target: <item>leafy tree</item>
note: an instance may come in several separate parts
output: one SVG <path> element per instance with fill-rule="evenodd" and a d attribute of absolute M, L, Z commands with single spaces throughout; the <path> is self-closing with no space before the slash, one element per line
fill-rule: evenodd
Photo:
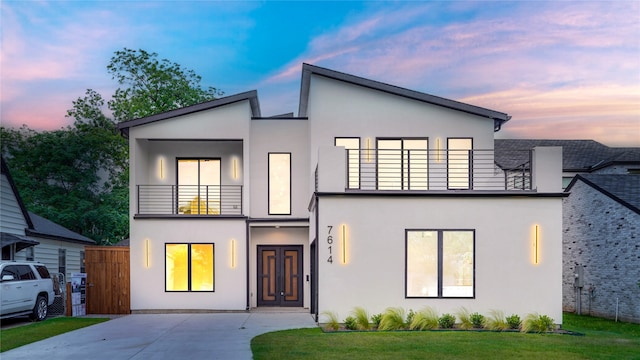
<path fill-rule="evenodd" d="M 191 70 L 185 70 L 178 64 L 165 59 L 158 61 L 156 52 L 150 53 L 144 50 L 125 49 L 116 52 L 107 68 L 113 79 L 124 87 L 118 88 L 109 104 L 115 118 L 118 122 L 147 116 L 207 101 L 222 95 L 221 91 L 212 87 L 205 89 L 200 87 L 201 77 Z"/>
<path fill-rule="evenodd" d="M 99 93 L 91 89 L 86 90 L 85 95 L 72 102 L 72 108 L 67 111 L 67 116 L 74 119 L 74 125 L 59 130 L 38 132 L 25 126 L 18 129 L 0 128 L 0 146 L 25 204 L 29 210 L 95 240 L 100 244 L 111 244 L 127 237 L 129 225 L 128 150 L 127 141 L 119 133 L 116 126 L 118 122 L 163 112 L 213 99 L 223 93 L 215 88 L 202 89 L 199 84 L 202 79 L 193 72 L 167 60 L 157 61 L 157 53 L 149 53 L 143 50 L 131 50 L 126 48 L 113 56 L 107 70 L 121 86 L 107 103 L 107 110 L 112 111 L 112 118 L 105 114 L 105 100 Z"/>

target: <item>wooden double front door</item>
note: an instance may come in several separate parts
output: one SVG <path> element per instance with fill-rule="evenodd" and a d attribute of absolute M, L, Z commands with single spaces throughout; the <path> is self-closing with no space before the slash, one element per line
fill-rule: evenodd
<path fill-rule="evenodd" d="M 282 306 L 299 307 L 303 306 L 303 300 L 302 293 L 303 289 L 302 260 L 302 255 L 303 247 L 294 245 L 288 246 L 279 246 L 265 245 L 263 246 L 258 246 L 258 273 L 257 290 L 258 294 L 257 301 L 257 306 Z"/>

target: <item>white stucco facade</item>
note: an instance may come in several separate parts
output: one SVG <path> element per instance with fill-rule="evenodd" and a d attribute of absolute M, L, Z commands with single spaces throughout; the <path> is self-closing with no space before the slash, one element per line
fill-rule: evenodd
<path fill-rule="evenodd" d="M 305 308 L 317 315 L 330 310 L 345 318 L 356 305 L 376 314 L 391 306 L 417 310 L 427 305 L 451 314 L 462 306 L 482 313 L 494 309 L 523 316 L 534 311 L 562 321 L 562 238 L 561 151 L 556 148 L 537 148 L 527 169 L 534 186 L 518 191 L 508 187 L 507 171 L 496 166 L 493 159 L 493 135 L 510 117 L 505 114 L 304 64 L 299 116 L 260 117 L 256 94 L 243 94 L 119 125 L 129 138 L 131 154 L 131 311 L 208 310 L 247 310 L 263 306 L 293 306 Z M 473 295 L 460 298 L 407 296 L 407 230 L 464 230 L 473 234 L 472 272 Z M 167 244 L 214 244 L 214 291 L 172 291 L 167 284 L 168 265 Z M 220 164 L 220 206 L 208 213 L 179 204 L 178 159 L 216 159 Z M 350 139 L 357 143 L 356 160 L 341 146 L 335 146 L 337 139 Z M 270 165 L 270 154 L 284 154 L 285 164 Z M 270 203 L 277 195 L 286 205 L 273 212 Z M 467 144 L 465 149 L 448 148 L 459 143 Z M 376 146 L 388 146 L 380 152 Z"/>

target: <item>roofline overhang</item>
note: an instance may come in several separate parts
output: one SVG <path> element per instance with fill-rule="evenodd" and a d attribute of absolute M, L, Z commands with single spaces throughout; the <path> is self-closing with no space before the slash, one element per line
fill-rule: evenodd
<path fill-rule="evenodd" d="M 595 183 L 581 175 L 577 173 L 573 178 L 564 191 L 569 194 L 571 190 L 578 181 L 582 181 L 582 182 L 622 205 L 627 208 L 640 215 L 640 209 L 624 200 Z"/>
<path fill-rule="evenodd" d="M 124 137 L 128 138 L 129 128 L 169 119 L 185 115 L 207 110 L 243 101 L 249 101 L 251 109 L 252 117 L 261 117 L 259 102 L 257 92 L 257 90 L 253 90 L 225 97 L 181 108 L 176 109 L 153 115 L 145 117 L 122 122 L 116 125 L 118 129 Z"/>
<path fill-rule="evenodd" d="M 90 239 L 88 240 L 77 239 L 61 236 L 49 234 L 30 229 L 25 230 L 26 235 L 31 237 L 47 239 L 67 242 L 88 245 L 95 245 L 98 243 L 95 241 Z"/>
<path fill-rule="evenodd" d="M 427 103 L 474 115 L 492 119 L 494 122 L 494 131 L 499 131 L 502 125 L 511 119 L 511 116 L 505 113 L 468 104 L 420 92 L 352 75 L 304 63 L 303 62 L 298 117 L 308 117 L 307 111 L 309 92 L 310 88 L 311 76 L 316 75 L 352 84 Z"/>

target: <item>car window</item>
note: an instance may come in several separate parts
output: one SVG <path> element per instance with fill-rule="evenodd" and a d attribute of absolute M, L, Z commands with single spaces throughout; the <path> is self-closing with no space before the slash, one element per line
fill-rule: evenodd
<path fill-rule="evenodd" d="M 48 270 L 45 266 L 41 265 L 35 265 L 35 267 L 39 274 L 41 278 L 45 279 L 47 278 L 51 278 L 50 274 Z"/>
<path fill-rule="evenodd" d="M 17 267 L 14 265 L 7 265 L 2 271 L 0 275 L 0 279 L 1 278 L 6 275 L 12 275 L 14 278 L 14 280 L 18 280 L 19 278 L 19 273 Z"/>
<path fill-rule="evenodd" d="M 17 267 L 18 271 L 19 279 L 22 280 L 31 280 L 36 279 L 36 277 L 31 268 L 29 265 L 14 265 Z"/>

